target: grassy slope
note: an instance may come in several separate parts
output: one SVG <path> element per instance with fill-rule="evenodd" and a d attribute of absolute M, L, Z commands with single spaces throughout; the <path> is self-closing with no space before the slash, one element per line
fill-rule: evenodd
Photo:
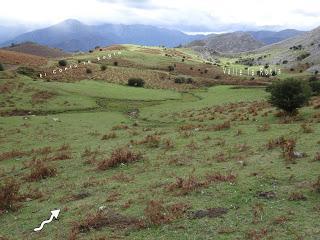
<path fill-rule="evenodd" d="M 16 157 L 0 161 L 0 180 L 12 176 L 22 183 L 21 193 L 28 193 L 28 188 L 39 189 L 44 196 L 36 200 L 24 201 L 21 208 L 14 212 L 2 213 L 0 224 L 0 234 L 11 239 L 67 239 L 74 222 L 81 221 L 90 213 L 96 212 L 101 205 L 126 215 L 144 218 L 144 210 L 149 200 L 162 200 L 165 205 L 175 203 L 187 203 L 191 207 L 190 211 L 218 207 L 229 208 L 228 213 L 221 218 L 188 219 L 187 214 L 171 223 L 139 230 L 113 230 L 108 227 L 78 235 L 79 239 L 98 239 L 103 236 L 133 239 L 249 239 L 248 233 L 266 229 L 266 235 L 272 239 L 315 239 L 318 235 L 319 223 L 313 220 L 319 217 L 319 193 L 313 192 L 311 186 L 319 174 L 319 163 L 313 160 L 319 146 L 319 137 L 316 133 L 320 131 L 319 119 L 312 117 L 317 111 L 310 106 L 301 110 L 302 119 L 289 124 L 280 124 L 278 119 L 274 116 L 275 110 L 266 106 L 255 116 L 249 113 L 249 107 L 256 101 L 265 101 L 267 95 L 262 88 L 233 88 L 229 86 L 220 86 L 180 93 L 166 90 L 138 89 L 90 80 L 73 83 L 67 83 L 32 81 L 24 76 L 11 79 L 0 79 L 0 84 L 10 81 L 26 84 L 20 88 L 16 86 L 11 93 L 1 94 L 0 99 L 6 109 L 17 108 L 31 110 L 41 110 L 44 116 L 31 116 L 25 119 L 21 116 L 0 118 L 0 137 L 1 153 L 15 149 L 24 150 L 49 146 L 55 149 L 65 143 L 71 145 L 72 159 L 48 162 L 58 170 L 57 176 L 36 182 L 27 182 L 23 179 L 31 170 L 24 165 L 31 160 L 32 156 Z M 97 162 L 107 157 L 114 148 L 130 145 L 133 150 L 143 152 L 144 159 L 135 163 L 104 171 L 96 171 L 96 164 L 85 164 L 81 155 L 87 147 L 99 150 Z M 235 183 L 222 182 L 214 183 L 181 196 L 167 190 L 165 186 L 175 181 L 175 176 L 187 177 L 193 175 L 201 179 L 209 172 L 231 173 L 238 175 Z M 267 150 L 265 146 L 269 139 L 283 136 L 297 139 L 297 151 L 308 153 L 308 157 L 297 159 L 297 164 L 289 164 L 282 158 L 280 149 Z M 214 125 L 231 119 L 235 113 L 240 114 L 236 121 L 231 121 L 231 128 L 221 131 L 198 131 L 193 128 L 185 133 L 179 131 L 180 126 L 189 124 Z M 44 230 L 36 234 L 31 231 L 47 218 L 53 208 L 58 208 L 62 210 L 59 220 L 45 226 Z M 162 139 L 159 147 L 151 148 L 144 144 L 132 144 L 132 141 L 142 141 L 145 136 L 157 133 Z M 55 92 L 55 96 L 42 103 L 32 104 L 31 97 L 34 92 L 45 90 Z M 103 135 L 110 132 L 113 127 L 120 124 L 128 126 L 127 130 L 112 130 L 118 135 L 115 139 L 101 140 Z M 289 201 L 288 197 L 293 192 L 301 192 L 307 197 L 307 201 Z M 257 198 L 257 191 L 273 191 L 277 194 L 275 199 Z M 66 201 L 67 197 L 84 192 L 90 195 L 80 200 Z M 309 121 L 314 132 L 309 134 L 302 131 L 300 124 Z M 253 223 L 255 206 L 262 206 L 263 211 L 258 214 L 258 222 Z M 112 178 L 121 174 L 133 179 L 129 183 Z M 131 117 L 126 113 L 137 108 L 141 111 L 138 118 Z M 173 143 L 173 149 L 165 149 L 163 141 L 169 138 Z M 244 101 L 244 105 L 232 110 L 228 109 L 230 103 L 238 103 Z M 211 113 L 209 108 L 218 105 L 222 106 L 221 113 Z M 256 129 L 263 124 L 269 124 L 271 129 L 261 132 Z M 216 156 L 222 152 L 227 160 L 219 163 Z M 151 65 L 158 63 L 154 56 L 149 60 Z M 132 202 L 129 208 L 122 207 L 130 200 Z M 288 219 L 283 222 L 275 221 L 281 217 Z M 263 112 L 273 111 L 264 117 Z M 241 116 L 250 118 L 240 121 Z M 216 145 L 224 139 L 225 144 Z M 119 197 L 111 198 L 116 192 Z M 53 115 L 51 111 L 60 112 Z"/>

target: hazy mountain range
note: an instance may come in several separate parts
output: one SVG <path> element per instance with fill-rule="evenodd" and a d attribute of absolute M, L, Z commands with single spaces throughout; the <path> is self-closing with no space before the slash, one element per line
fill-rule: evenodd
<path fill-rule="evenodd" d="M 13 43 L 33 42 L 55 48 L 60 48 L 67 52 L 86 51 L 92 49 L 96 46 L 105 46 L 115 44 L 123 44 L 127 43 L 154 46 L 163 45 L 169 47 L 174 47 L 187 44 L 191 42 L 190 46 L 204 46 L 226 52 L 241 52 L 255 49 L 267 44 L 275 43 L 300 34 L 304 32 L 293 30 L 286 30 L 278 32 L 264 31 L 239 32 L 217 35 L 213 34 L 209 35 L 197 34 L 199 35 L 189 35 L 180 31 L 145 25 L 101 24 L 103 25 L 86 25 L 77 20 L 69 19 L 55 25 L 45 28 L 25 33 L 7 40 L 10 33 L 7 38 L 0 46 L 7 46 Z M 0 36 L 9 31 L 0 27 Z"/>
<path fill-rule="evenodd" d="M 45 45 L 56 48 L 60 48 L 66 51 L 72 52 L 75 51 L 87 51 L 97 46 L 105 46 L 115 44 L 120 44 L 129 43 L 153 46 L 164 45 L 168 47 L 174 47 L 191 41 L 197 39 L 201 39 L 205 36 L 197 35 L 188 35 L 176 30 L 172 30 L 146 25 L 130 25 L 114 24 L 92 25 L 87 25 L 75 20 L 69 19 L 58 24 L 42 29 L 22 34 L 0 45 L 11 45 L 11 43 L 19 43 L 27 41 L 35 42 L 39 44 Z"/>

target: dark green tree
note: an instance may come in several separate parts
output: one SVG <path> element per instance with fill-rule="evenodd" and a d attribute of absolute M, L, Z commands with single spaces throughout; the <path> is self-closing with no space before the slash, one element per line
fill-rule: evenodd
<path fill-rule="evenodd" d="M 288 114 L 296 114 L 298 109 L 302 107 L 307 103 L 311 96 L 311 89 L 308 83 L 304 81 L 299 80 L 290 78 L 285 80 L 273 82 L 266 90 L 271 93 L 269 101 L 272 105 L 282 110 Z"/>

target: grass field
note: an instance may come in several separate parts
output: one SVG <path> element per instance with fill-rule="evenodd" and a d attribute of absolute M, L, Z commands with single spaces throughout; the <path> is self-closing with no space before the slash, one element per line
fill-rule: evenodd
<path fill-rule="evenodd" d="M 319 215 L 320 182 L 316 180 L 320 174 L 320 132 L 319 98 L 315 97 L 309 106 L 302 108 L 297 118 L 276 117 L 277 111 L 267 103 L 268 96 L 263 87 L 251 87 L 224 85 L 179 90 L 143 88 L 136 88 L 115 84 L 109 81 L 89 79 L 73 82 L 36 80 L 20 75 L 3 75 L 0 84 L 1 95 L 0 140 L 0 239 L 182 239 L 274 239 L 278 240 L 305 239 L 317 239 L 320 231 Z M 52 209 L 61 209 L 58 220 L 46 225 L 40 233 L 32 231 L 48 218 Z M 144 65 L 143 56 L 130 53 L 136 47 L 130 45 L 128 52 L 124 52 L 125 59 Z M 165 66 L 172 63 L 149 55 L 147 69 L 158 64 Z M 193 59 L 192 64 L 202 64 L 187 50 L 181 49 Z M 4 199 L 4 193 L 10 192 L 11 199 Z M 160 47 L 146 50 L 161 51 Z M 287 154 L 294 152 L 296 157 Z"/>

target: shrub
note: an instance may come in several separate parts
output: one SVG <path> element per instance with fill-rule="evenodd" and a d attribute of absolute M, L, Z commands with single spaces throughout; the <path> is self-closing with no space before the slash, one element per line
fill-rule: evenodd
<path fill-rule="evenodd" d="M 87 68 L 86 71 L 87 74 L 91 74 L 92 72 L 93 71 L 89 68 Z"/>
<path fill-rule="evenodd" d="M 128 86 L 139 87 L 143 87 L 145 83 L 145 81 L 143 79 L 139 78 L 130 78 L 128 81 Z"/>
<path fill-rule="evenodd" d="M 108 68 L 107 67 L 106 65 L 101 65 L 100 69 L 102 70 L 100 71 L 104 71 Z"/>
<path fill-rule="evenodd" d="M 0 62 L 0 71 L 4 71 L 4 68 L 2 64 Z"/>
<path fill-rule="evenodd" d="M 314 95 L 319 95 L 320 93 L 320 80 L 316 80 L 314 81 L 309 81 L 309 84 L 311 88 L 313 96 Z"/>
<path fill-rule="evenodd" d="M 300 61 L 310 56 L 310 53 L 304 53 L 302 54 L 297 57 L 297 60 Z"/>
<path fill-rule="evenodd" d="M 118 66 L 118 62 L 116 61 L 112 64 L 114 64 L 114 66 Z"/>
<path fill-rule="evenodd" d="M 67 66 L 67 64 L 68 64 L 66 60 L 59 60 L 59 63 L 58 61 L 59 66 L 63 66 L 61 67 Z"/>
<path fill-rule="evenodd" d="M 265 90 L 271 93 L 269 101 L 272 105 L 290 114 L 296 113 L 297 109 L 305 105 L 308 101 L 311 95 L 311 90 L 309 85 L 302 81 L 294 79 L 288 79 L 281 81 L 274 82 Z"/>
<path fill-rule="evenodd" d="M 175 70 L 174 66 L 170 66 L 172 65 L 168 66 L 169 73 L 170 72 Z"/>
<path fill-rule="evenodd" d="M 174 82 L 178 84 L 183 84 L 183 83 L 187 84 L 191 84 L 193 83 L 193 79 L 190 77 L 179 76 L 175 78 Z"/>

